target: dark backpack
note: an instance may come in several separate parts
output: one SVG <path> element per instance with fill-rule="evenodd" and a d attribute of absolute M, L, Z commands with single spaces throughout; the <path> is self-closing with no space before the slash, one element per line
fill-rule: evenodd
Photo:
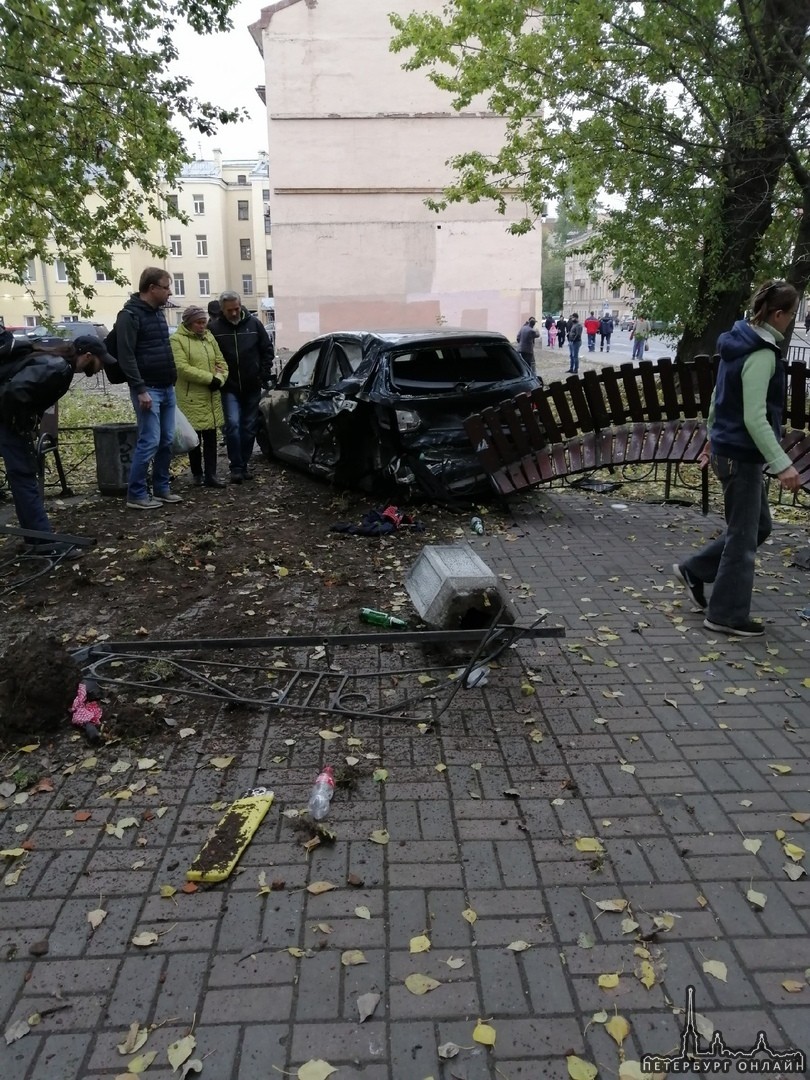
<path fill-rule="evenodd" d="M 127 379 L 121 368 L 120 363 L 112 365 L 105 365 L 104 370 L 104 374 L 108 382 L 115 384 L 127 383 Z M 107 351 L 113 358 L 117 360 L 117 333 L 115 325 L 104 340 L 104 346 Z"/>

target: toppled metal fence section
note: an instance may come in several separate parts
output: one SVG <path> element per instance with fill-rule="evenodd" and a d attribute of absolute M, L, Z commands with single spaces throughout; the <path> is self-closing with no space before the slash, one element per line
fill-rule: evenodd
<path fill-rule="evenodd" d="M 274 637 L 105 642 L 82 648 L 72 655 L 83 670 L 83 676 L 120 690 L 133 689 L 149 693 L 167 693 L 266 710 L 391 720 L 433 722 L 445 712 L 458 693 L 484 684 L 478 672 L 522 639 L 565 637 L 564 627 L 540 625 L 542 619 L 530 625 L 496 623 L 489 628 L 465 630 L 388 631 L 383 633 L 279 635 Z M 401 651 L 384 648 L 397 645 L 442 648 L 469 645 L 469 657 L 435 666 L 425 664 L 406 666 Z M 361 651 L 368 655 L 369 665 L 354 671 Z"/>

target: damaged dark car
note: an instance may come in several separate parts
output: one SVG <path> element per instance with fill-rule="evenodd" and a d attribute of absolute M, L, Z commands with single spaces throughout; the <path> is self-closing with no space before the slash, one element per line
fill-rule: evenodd
<path fill-rule="evenodd" d="M 505 336 L 488 331 L 436 330 L 420 332 L 338 332 L 317 338 L 299 349 L 284 366 L 276 385 L 262 400 L 258 439 L 262 452 L 340 485 L 374 491 L 398 489 L 442 500 L 492 493 L 491 484 L 482 471 L 463 426 L 465 417 L 523 392 L 532 392 L 541 382 Z"/>

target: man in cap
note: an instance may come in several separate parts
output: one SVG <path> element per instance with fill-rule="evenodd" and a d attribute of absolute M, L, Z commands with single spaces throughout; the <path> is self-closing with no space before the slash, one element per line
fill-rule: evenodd
<path fill-rule="evenodd" d="M 19 524 L 22 529 L 46 533 L 54 533 L 45 509 L 39 482 L 34 434 L 41 415 L 50 408 L 67 392 L 75 375 L 81 373 L 88 377 L 97 374 L 105 364 L 115 364 L 99 337 L 91 335 L 81 336 L 70 342 L 55 338 L 44 338 L 16 342 L 12 334 L 4 329 L 0 335 L 0 454 L 3 458 Z M 38 551 L 60 554 L 59 545 L 42 540 L 33 542 Z"/>

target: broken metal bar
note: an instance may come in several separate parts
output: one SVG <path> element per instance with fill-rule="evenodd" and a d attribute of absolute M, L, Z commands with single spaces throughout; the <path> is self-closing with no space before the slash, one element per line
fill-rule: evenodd
<path fill-rule="evenodd" d="M 48 541 L 54 543 L 70 544 L 77 547 L 93 547 L 96 543 L 96 539 L 91 537 L 84 537 L 61 533 L 30 530 L 6 525 L 3 535 L 9 535 L 31 539 Z"/>
<path fill-rule="evenodd" d="M 453 644 L 466 642 L 479 643 L 492 640 L 495 634 L 507 638 L 510 644 L 522 638 L 560 638 L 565 636 L 565 628 L 561 626 L 522 626 L 518 624 L 505 624 L 487 628 L 463 630 L 388 631 L 335 634 L 318 633 L 249 638 L 181 639 L 102 642 L 87 646 L 74 652 L 74 659 L 80 663 L 114 653 L 227 649 L 275 649 L 326 644 L 330 645 L 401 644 Z"/>

